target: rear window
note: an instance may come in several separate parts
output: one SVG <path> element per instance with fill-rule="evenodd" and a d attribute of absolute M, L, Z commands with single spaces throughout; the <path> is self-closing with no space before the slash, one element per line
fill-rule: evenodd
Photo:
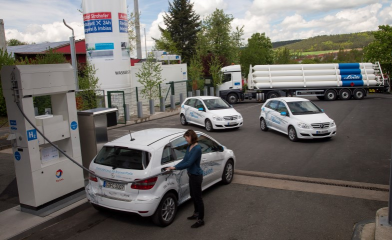
<path fill-rule="evenodd" d="M 150 161 L 150 153 L 144 151 L 122 147 L 104 146 L 100 151 L 94 161 L 94 163 L 111 167 L 114 169 L 119 168 L 125 169 L 140 170 L 146 169 Z"/>

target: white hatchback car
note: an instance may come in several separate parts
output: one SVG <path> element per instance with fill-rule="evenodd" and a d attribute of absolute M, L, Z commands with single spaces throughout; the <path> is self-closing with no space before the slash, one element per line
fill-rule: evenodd
<path fill-rule="evenodd" d="M 185 129 L 158 128 L 139 131 L 122 137 L 111 142 L 106 143 L 91 163 L 89 169 L 100 177 L 90 175 L 89 182 L 86 187 L 87 199 L 98 210 L 106 208 L 139 214 L 144 217 L 152 216 L 153 222 L 161 226 L 166 226 L 172 223 L 177 211 L 177 206 L 190 199 L 190 195 L 186 170 L 167 172 L 163 171 L 168 167 L 175 165 L 182 160 L 188 144 L 183 136 Z M 202 189 L 204 190 L 216 183 L 221 182 L 229 184 L 233 178 L 236 159 L 233 151 L 228 149 L 209 136 L 201 132 L 195 132 L 198 136 L 198 143 L 201 147 L 202 151 L 201 167 L 203 171 L 203 180 Z M 140 182 L 126 184 L 117 181 L 132 181 L 145 179 Z M 113 182 L 106 180 L 113 178 Z M 107 178 L 105 180 L 98 177 Z"/>
<path fill-rule="evenodd" d="M 234 108 L 225 101 L 219 97 L 207 96 L 199 96 L 197 97 L 190 97 L 186 99 L 181 106 L 180 119 L 182 125 L 186 125 L 190 123 L 202 126 L 209 132 L 215 129 L 236 129 L 240 128 L 243 124 L 243 119 L 241 114 L 237 112 Z"/>
<path fill-rule="evenodd" d="M 292 141 L 296 141 L 299 139 L 326 138 L 330 138 L 336 135 L 336 130 L 337 130 L 335 122 L 325 114 L 323 110 L 318 107 L 312 102 L 304 98 L 290 97 L 283 97 L 281 98 L 274 98 L 266 101 L 261 108 L 260 121 L 260 127 L 262 131 L 267 131 L 269 128 L 283 133 L 288 135 L 289 139 Z"/>

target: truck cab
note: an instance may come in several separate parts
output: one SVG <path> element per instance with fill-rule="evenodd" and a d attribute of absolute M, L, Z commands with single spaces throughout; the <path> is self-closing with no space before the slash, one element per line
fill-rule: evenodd
<path fill-rule="evenodd" d="M 222 68 L 221 71 L 223 75 L 222 82 L 223 83 L 218 86 L 218 89 L 220 93 L 220 97 L 226 100 L 231 104 L 237 103 L 238 99 L 243 99 L 243 95 L 242 90 L 243 86 L 242 83 L 241 66 L 239 65 L 231 65 Z"/>

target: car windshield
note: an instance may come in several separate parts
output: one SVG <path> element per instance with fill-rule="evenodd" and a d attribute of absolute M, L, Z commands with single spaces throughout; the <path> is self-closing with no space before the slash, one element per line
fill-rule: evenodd
<path fill-rule="evenodd" d="M 316 106 L 313 102 L 309 101 L 299 101 L 297 102 L 287 102 L 287 104 L 290 109 L 293 115 L 313 114 L 315 114 L 322 113 L 321 109 Z"/>
<path fill-rule="evenodd" d="M 231 108 L 230 105 L 220 98 L 215 98 L 217 99 L 205 99 L 204 102 L 207 108 L 207 109 L 212 110 L 226 109 Z"/>
<path fill-rule="evenodd" d="M 118 168 L 138 170 L 143 170 L 148 166 L 150 158 L 150 153 L 144 151 L 122 147 L 104 146 L 100 151 L 93 162 L 98 164 L 112 167 L 114 169 Z"/>

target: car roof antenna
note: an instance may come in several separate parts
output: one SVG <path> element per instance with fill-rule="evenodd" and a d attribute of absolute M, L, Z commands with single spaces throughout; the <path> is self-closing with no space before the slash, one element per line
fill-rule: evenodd
<path fill-rule="evenodd" d="M 130 141 L 134 141 L 135 140 L 132 136 L 131 134 L 131 130 L 129 130 L 129 132 L 131 139 Z"/>

